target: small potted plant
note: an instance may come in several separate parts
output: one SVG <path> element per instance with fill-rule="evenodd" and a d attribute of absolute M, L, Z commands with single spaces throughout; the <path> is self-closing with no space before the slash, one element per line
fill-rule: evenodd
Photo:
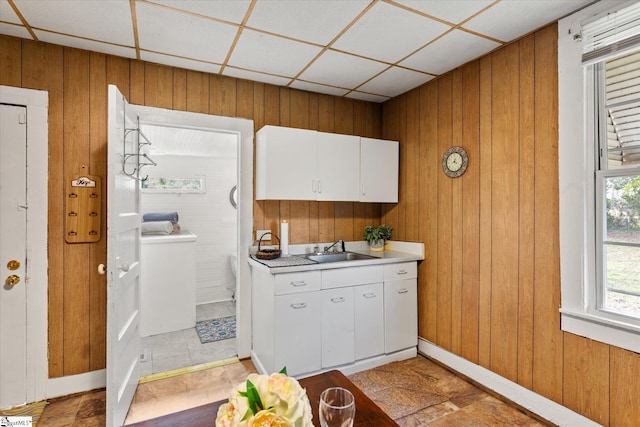
<path fill-rule="evenodd" d="M 364 240 L 368 242 L 370 247 L 370 251 L 384 251 L 384 245 L 386 240 L 390 240 L 392 235 L 392 227 L 388 227 L 383 224 L 379 226 L 366 226 L 364 233 Z"/>

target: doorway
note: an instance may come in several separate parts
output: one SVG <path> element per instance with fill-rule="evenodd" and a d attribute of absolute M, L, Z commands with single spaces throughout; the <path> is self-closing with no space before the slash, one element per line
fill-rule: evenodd
<path fill-rule="evenodd" d="M 4 185 L 0 188 L 0 233 L 2 237 L 0 252 L 0 265 L 3 274 L 0 290 L 0 376 L 4 379 L 0 384 L 0 408 L 7 408 L 44 399 L 46 395 L 47 377 L 47 214 L 48 133 L 47 126 L 48 93 L 0 85 L 0 179 Z"/>
<path fill-rule="evenodd" d="M 238 178 L 239 137 L 235 133 L 185 126 L 152 124 L 140 122 L 140 130 L 151 143 L 144 149 L 154 165 L 143 168 L 140 201 L 142 213 L 153 218 L 171 217 L 173 230 L 156 231 L 156 224 L 150 222 L 148 233 L 142 228 L 141 333 L 141 376 L 177 370 L 195 365 L 208 364 L 237 356 L 235 332 L 236 305 L 243 305 L 244 301 L 236 298 L 236 269 L 238 250 L 238 207 L 234 199 Z M 181 283 L 176 290 L 176 280 Z"/>

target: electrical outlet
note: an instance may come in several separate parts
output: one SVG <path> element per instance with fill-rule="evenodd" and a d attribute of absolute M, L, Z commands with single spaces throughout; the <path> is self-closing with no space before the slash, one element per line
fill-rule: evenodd
<path fill-rule="evenodd" d="M 263 240 L 264 241 L 270 241 L 272 238 L 271 234 L 271 230 L 256 230 L 256 241 L 260 240 L 260 239 L 263 235 L 268 234 Z"/>

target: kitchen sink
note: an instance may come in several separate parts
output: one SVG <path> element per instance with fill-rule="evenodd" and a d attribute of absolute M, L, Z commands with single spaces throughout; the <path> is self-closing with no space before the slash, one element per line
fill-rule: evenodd
<path fill-rule="evenodd" d="M 341 252 L 337 253 L 333 253 L 311 254 L 304 255 L 304 257 L 310 260 L 320 263 L 325 263 L 345 261 L 362 260 L 372 259 L 376 257 L 373 256 L 351 252 Z"/>

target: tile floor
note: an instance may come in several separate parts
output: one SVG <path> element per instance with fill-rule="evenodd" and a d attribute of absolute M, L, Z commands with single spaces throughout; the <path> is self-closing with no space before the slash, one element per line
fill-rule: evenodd
<path fill-rule="evenodd" d="M 202 344 L 194 327 L 188 329 L 145 337 L 141 341 L 141 347 L 147 356 L 140 362 L 141 375 L 144 376 L 223 359 L 231 358 L 237 355 L 237 344 L 235 338 Z M 236 309 L 236 303 L 231 301 L 224 302 L 196 305 L 196 321 L 206 320 L 235 315 Z"/>
<path fill-rule="evenodd" d="M 538 420 L 499 400 L 426 358 L 419 356 L 408 360 L 398 362 L 350 375 L 349 378 L 398 423 L 402 427 L 432 427 L 455 426 L 491 427 L 523 426 L 527 427 L 553 425 Z M 126 424 L 155 417 L 226 398 L 231 388 L 244 380 L 249 372 L 255 372 L 255 368 L 249 359 L 237 363 L 145 383 L 139 385 L 126 420 Z M 81 396 L 74 396 L 54 400 L 46 408 L 37 427 L 83 426 L 104 425 L 104 391 L 94 391 Z"/>

